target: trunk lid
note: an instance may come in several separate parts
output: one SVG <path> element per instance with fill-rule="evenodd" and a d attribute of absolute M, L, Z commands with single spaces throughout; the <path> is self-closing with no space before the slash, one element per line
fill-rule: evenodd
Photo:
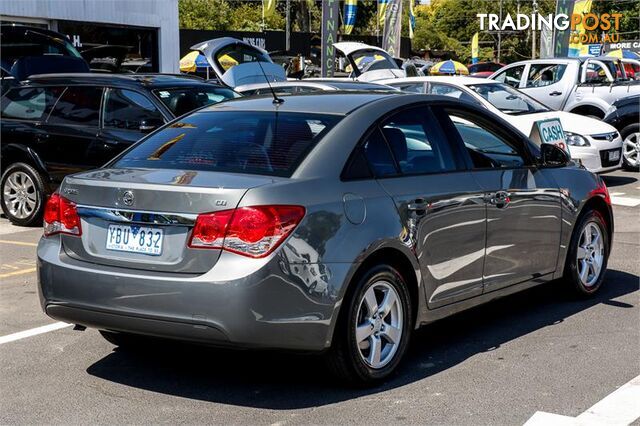
<path fill-rule="evenodd" d="M 60 194 L 78 205 L 82 231 L 81 237 L 62 235 L 62 244 L 66 254 L 73 258 L 94 263 L 142 270 L 197 274 L 206 272 L 214 266 L 221 251 L 216 249 L 194 249 L 188 247 L 189 238 L 198 214 L 230 209 L 234 209 L 249 189 L 274 182 L 279 178 L 218 172 L 164 169 L 103 169 L 66 177 L 60 189 Z M 106 248 L 110 232 L 115 230 L 121 225 L 137 238 L 143 236 L 141 231 L 150 229 L 162 232 L 160 253 L 154 255 Z"/>

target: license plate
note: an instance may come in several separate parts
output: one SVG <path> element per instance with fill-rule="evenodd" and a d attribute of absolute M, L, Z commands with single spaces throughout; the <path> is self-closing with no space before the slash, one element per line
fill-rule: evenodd
<path fill-rule="evenodd" d="M 608 153 L 609 161 L 618 161 L 620 158 L 620 151 L 616 150 L 617 151 L 611 151 Z"/>
<path fill-rule="evenodd" d="M 151 255 L 160 255 L 162 251 L 163 235 L 163 230 L 159 228 L 155 228 L 132 225 L 117 225 L 113 224 L 108 227 L 106 242 L 106 249 L 111 250 L 127 252 L 140 253 Z"/>

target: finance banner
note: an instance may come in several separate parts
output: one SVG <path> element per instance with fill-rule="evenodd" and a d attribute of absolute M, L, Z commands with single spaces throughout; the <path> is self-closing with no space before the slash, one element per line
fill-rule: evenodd
<path fill-rule="evenodd" d="M 339 22 L 339 0 L 324 0 L 322 3 L 322 22 L 321 69 L 321 73 L 322 77 L 333 77 L 335 68 L 335 50 L 333 43 L 337 42 L 337 33 Z"/>
<path fill-rule="evenodd" d="M 382 48 L 388 52 L 393 57 L 400 57 L 401 24 L 402 20 L 402 0 L 388 0 L 386 7 Z"/>
<path fill-rule="evenodd" d="M 570 27 L 565 30 L 554 30 L 553 45 L 553 53 L 555 57 L 565 57 L 568 55 L 569 43 L 571 32 Z M 556 11 L 556 15 L 563 14 L 569 16 L 573 11 L 575 0 L 557 0 Z"/>

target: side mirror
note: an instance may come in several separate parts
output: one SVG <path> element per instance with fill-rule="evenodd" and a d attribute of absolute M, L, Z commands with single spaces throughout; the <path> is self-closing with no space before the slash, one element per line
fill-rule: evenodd
<path fill-rule="evenodd" d="M 569 163 L 570 159 L 569 154 L 565 150 L 554 144 L 547 143 L 543 143 L 540 150 L 541 154 L 541 162 L 543 166 L 548 167 L 560 167 L 565 166 Z"/>
<path fill-rule="evenodd" d="M 153 118 L 147 118 L 149 119 L 144 119 L 140 121 L 139 128 L 140 131 L 144 133 L 148 133 L 163 125 L 164 124 L 162 120 L 161 119 Z"/>

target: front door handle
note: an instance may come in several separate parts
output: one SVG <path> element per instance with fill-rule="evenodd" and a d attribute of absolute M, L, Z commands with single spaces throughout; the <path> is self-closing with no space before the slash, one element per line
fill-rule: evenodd
<path fill-rule="evenodd" d="M 549 96 L 558 96 L 562 95 L 562 92 L 556 91 L 554 91 L 550 93 L 549 92 Z"/>
<path fill-rule="evenodd" d="M 490 199 L 490 203 L 498 208 L 503 208 L 507 206 L 510 202 L 510 195 L 508 192 L 504 191 L 498 191 L 492 195 Z"/>

